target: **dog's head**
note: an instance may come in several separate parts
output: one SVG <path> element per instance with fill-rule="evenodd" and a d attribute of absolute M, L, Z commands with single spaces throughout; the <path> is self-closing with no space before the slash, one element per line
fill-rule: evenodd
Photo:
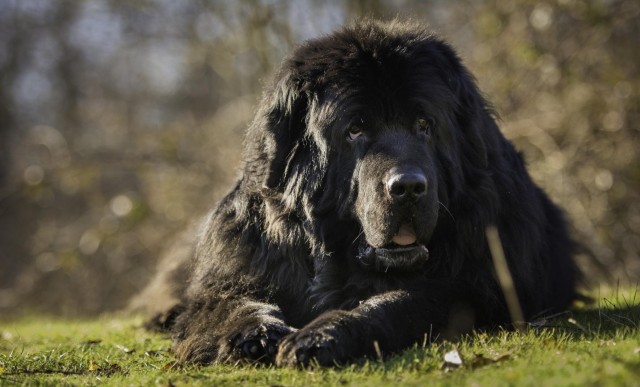
<path fill-rule="evenodd" d="M 471 77 L 448 45 L 415 25 L 381 24 L 369 22 L 308 42 L 296 50 L 284 64 L 271 88 L 265 95 L 259 112 L 247 135 L 245 178 L 255 187 L 279 196 L 283 207 L 305 219 L 312 237 L 321 239 L 324 246 L 339 239 L 357 245 L 359 258 L 366 264 L 372 263 L 381 268 L 410 268 L 428 259 L 428 250 L 434 232 L 447 209 L 447 203 L 465 187 L 475 171 L 485 168 L 488 162 L 483 131 L 496 129 Z"/>

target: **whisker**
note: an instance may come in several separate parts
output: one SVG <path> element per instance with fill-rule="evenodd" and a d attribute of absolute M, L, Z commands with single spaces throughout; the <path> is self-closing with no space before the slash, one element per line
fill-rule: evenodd
<path fill-rule="evenodd" d="M 364 231 L 365 230 L 361 229 L 360 233 L 356 236 L 352 242 L 352 244 L 355 244 L 358 239 L 359 239 L 362 234 L 363 236 Z"/>
<path fill-rule="evenodd" d="M 438 201 L 438 204 L 444 208 L 449 215 L 455 224 L 456 221 L 454 217 L 447 207 L 442 203 L 443 202 Z"/>

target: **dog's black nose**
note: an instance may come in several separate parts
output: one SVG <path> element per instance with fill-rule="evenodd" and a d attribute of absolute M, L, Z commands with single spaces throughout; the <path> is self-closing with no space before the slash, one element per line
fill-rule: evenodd
<path fill-rule="evenodd" d="M 427 186 L 427 180 L 424 174 L 418 170 L 414 169 L 402 170 L 394 170 L 389 175 L 386 184 L 387 190 L 390 196 L 395 200 L 399 201 L 416 200 L 426 194 Z"/>

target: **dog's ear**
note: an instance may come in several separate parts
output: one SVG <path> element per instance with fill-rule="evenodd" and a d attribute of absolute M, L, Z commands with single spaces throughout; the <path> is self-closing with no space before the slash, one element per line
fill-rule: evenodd
<path fill-rule="evenodd" d="M 465 67 L 453 49 L 446 43 L 439 41 L 438 46 L 444 66 L 445 72 L 444 76 L 450 88 L 457 98 L 458 104 L 456 114 L 459 125 L 464 132 L 463 140 L 465 156 L 472 158 L 472 161 L 483 168 L 488 166 L 487 140 L 493 138 L 494 133 L 489 132 L 499 131 L 494 119 L 494 114 L 488 103 L 481 94 L 472 75 Z"/>
<path fill-rule="evenodd" d="M 287 166 L 294 155 L 298 144 L 303 135 L 306 123 L 307 101 L 306 95 L 302 91 L 302 82 L 285 66 L 271 86 L 264 94 L 257 114 L 247 133 L 245 140 L 245 158 L 248 162 L 245 166 L 245 178 L 253 180 L 252 185 L 257 189 L 277 189 L 282 187 L 287 173 Z"/>

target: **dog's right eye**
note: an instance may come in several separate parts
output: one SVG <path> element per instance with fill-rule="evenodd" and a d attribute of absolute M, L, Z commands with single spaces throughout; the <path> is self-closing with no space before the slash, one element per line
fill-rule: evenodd
<path fill-rule="evenodd" d="M 433 129 L 435 125 L 435 121 L 431 118 L 424 118 L 420 117 L 422 118 L 418 118 L 416 123 L 417 127 L 418 133 L 422 134 L 426 136 L 430 136 Z"/>
<path fill-rule="evenodd" d="M 363 134 L 362 128 L 356 125 L 354 125 L 349 128 L 347 135 L 347 138 L 351 141 L 355 140 Z"/>

